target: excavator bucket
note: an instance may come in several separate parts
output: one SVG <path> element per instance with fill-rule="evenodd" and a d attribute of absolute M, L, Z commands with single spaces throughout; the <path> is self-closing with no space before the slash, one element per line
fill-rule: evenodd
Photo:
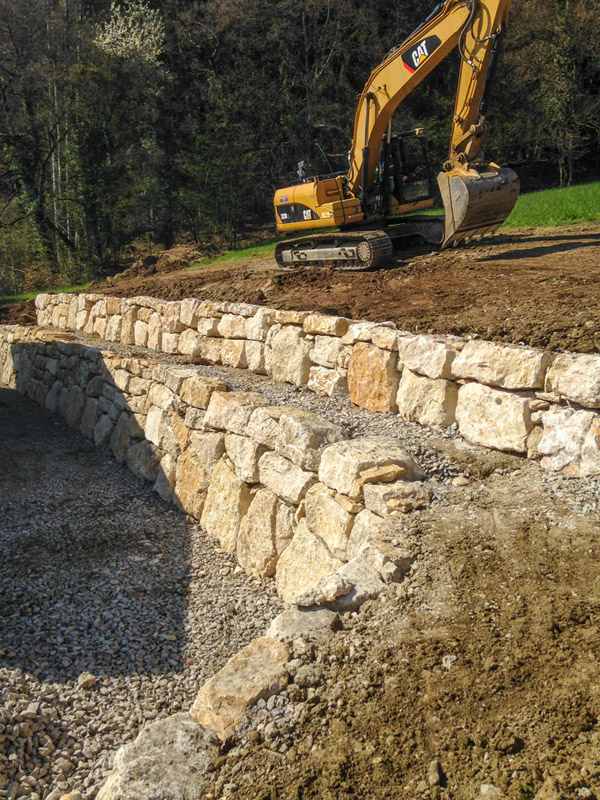
<path fill-rule="evenodd" d="M 457 244 L 461 241 L 493 233 L 500 227 L 513 209 L 519 193 L 519 180 L 515 172 L 508 168 L 496 168 L 489 166 L 483 171 L 468 170 L 470 174 L 439 173 L 437 179 L 445 210 L 445 230 L 442 248 Z"/>

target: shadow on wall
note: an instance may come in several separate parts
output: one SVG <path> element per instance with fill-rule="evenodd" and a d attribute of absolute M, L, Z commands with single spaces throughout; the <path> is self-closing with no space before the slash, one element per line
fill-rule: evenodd
<path fill-rule="evenodd" d="M 160 481 L 157 448 L 145 440 L 136 419 L 137 411 L 127 403 L 101 350 L 70 342 L 13 344 L 11 353 L 16 371 L 16 389 L 51 411 L 57 410 L 73 428 L 77 426 L 87 434 L 87 439 L 13 390 L 0 390 L 0 667 L 18 667 L 42 679 L 64 681 L 76 679 L 83 670 L 111 676 L 178 671 L 183 668 L 187 589 L 189 581 L 189 534 L 182 514 L 160 500 L 147 484 L 142 489 L 137 478 L 95 445 L 109 445 L 122 463 L 128 450 L 138 454 L 137 475 Z"/>

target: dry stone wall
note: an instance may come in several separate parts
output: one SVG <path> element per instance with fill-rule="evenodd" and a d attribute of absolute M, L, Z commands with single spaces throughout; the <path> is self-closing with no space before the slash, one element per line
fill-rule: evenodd
<path fill-rule="evenodd" d="M 397 413 L 409 421 L 437 429 L 457 425 L 463 437 L 472 443 L 541 460 L 541 466 L 575 476 L 600 475 L 600 354 L 555 354 L 519 345 L 464 339 L 453 336 L 415 335 L 397 329 L 392 322 L 371 323 L 314 313 L 279 310 L 247 304 L 191 299 L 170 302 L 148 297 L 116 298 L 93 294 L 37 296 L 38 325 L 93 334 L 108 341 L 133 344 L 166 353 L 186 355 L 201 362 L 241 368 L 310 389 L 321 395 L 347 395 L 353 403 L 372 411 Z"/>

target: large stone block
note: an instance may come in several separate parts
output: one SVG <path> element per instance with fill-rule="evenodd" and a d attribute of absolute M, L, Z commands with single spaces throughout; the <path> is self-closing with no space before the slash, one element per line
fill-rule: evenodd
<path fill-rule="evenodd" d="M 351 320 L 342 317 L 326 315 L 319 313 L 311 313 L 304 319 L 303 326 L 305 331 L 310 334 L 318 334 L 339 337 L 343 336 L 347 331 Z"/>
<path fill-rule="evenodd" d="M 311 367 L 307 386 L 312 391 L 321 396 L 339 397 L 348 395 L 348 382 L 346 377 L 342 375 L 335 369 L 330 369 L 323 367 Z"/>
<path fill-rule="evenodd" d="M 316 335 L 314 345 L 310 352 L 311 359 L 314 363 L 323 367 L 332 368 L 336 367 L 340 353 L 344 350 L 345 346 L 339 338 L 332 336 Z"/>
<path fill-rule="evenodd" d="M 397 357 L 390 351 L 381 349 L 365 342 L 359 342 L 354 346 L 348 369 L 348 387 L 351 402 L 375 412 L 387 412 L 396 410 L 396 397 L 399 381 L 399 373 L 397 367 Z"/>
<path fill-rule="evenodd" d="M 415 557 L 406 540 L 406 536 L 398 520 L 389 517 L 383 518 L 366 509 L 357 515 L 355 522 L 349 537 L 346 554 L 348 560 L 360 558 L 367 562 L 379 572 L 387 580 L 397 580 L 410 569 Z"/>
<path fill-rule="evenodd" d="M 567 475 L 582 477 L 600 474 L 600 416 L 592 412 L 567 408 L 555 408 L 543 413 L 543 436 L 537 446 L 537 452 L 543 456 L 541 464 L 544 468 L 560 471 Z"/>
<path fill-rule="evenodd" d="M 246 344 L 244 340 L 225 339 L 221 342 L 220 353 L 220 363 L 231 368 L 244 369 L 248 366 L 246 354 Z"/>
<path fill-rule="evenodd" d="M 533 428 L 529 399 L 506 391 L 495 389 L 476 383 L 470 383 L 460 387 L 456 412 L 456 416 L 461 434 L 472 443 L 501 450 L 525 453 L 527 449 L 527 439 Z"/>
<path fill-rule="evenodd" d="M 227 392 L 227 385 L 218 378 L 196 374 L 183 380 L 180 391 L 180 399 L 184 402 L 196 408 L 207 409 L 212 394 L 216 391 L 223 392 Z"/>
<path fill-rule="evenodd" d="M 297 409 L 289 408 L 280 415 L 279 422 L 279 428 L 275 448 L 278 452 L 304 469 L 317 471 L 320 463 L 320 454 L 323 447 L 334 442 L 347 439 L 347 435 L 342 427 L 314 414 Z"/>
<path fill-rule="evenodd" d="M 402 336 L 398 341 L 399 360 L 401 364 L 414 372 L 433 379 L 448 379 L 452 377 L 452 364 L 464 342 L 456 337 L 448 337 L 428 335 L 418 335 L 414 336 Z"/>
<path fill-rule="evenodd" d="M 551 354 L 536 349 L 510 344 L 472 340 L 465 343 L 464 347 L 452 364 L 452 373 L 455 378 L 473 379 L 481 383 L 513 390 L 543 388 L 546 370 L 553 358 Z"/>
<path fill-rule="evenodd" d="M 246 432 L 249 437 L 271 449 L 275 449 L 277 437 L 279 432 L 279 420 L 281 416 L 289 408 L 282 406 L 265 406 L 258 408 L 252 412 L 248 423 Z"/>
<path fill-rule="evenodd" d="M 283 642 L 271 637 L 261 637 L 256 639 L 233 656 L 221 670 L 202 686 L 190 711 L 193 718 L 205 728 L 213 732 L 224 742 L 241 725 L 247 710 L 260 699 L 264 699 L 283 690 L 287 686 L 288 675 L 285 665 L 289 659 L 290 650 Z"/>
<path fill-rule="evenodd" d="M 552 392 L 588 408 L 600 408 L 600 355 L 594 354 L 576 354 L 565 353 L 557 355 L 547 373 L 545 388 L 547 392 Z"/>
<path fill-rule="evenodd" d="M 299 521 L 297 530 L 290 544 L 284 551 L 278 560 L 276 575 L 276 585 L 278 593 L 285 602 L 293 603 L 305 592 L 327 574 L 335 571 L 342 566 L 342 561 L 332 555 L 322 540 L 310 531 L 304 518 Z"/>
<path fill-rule="evenodd" d="M 178 352 L 182 354 L 188 355 L 195 357 L 202 355 L 205 339 L 201 334 L 196 331 L 187 328 L 179 334 L 178 347 Z"/>
<path fill-rule="evenodd" d="M 188 448 L 179 457 L 177 463 L 174 495 L 182 509 L 196 518 L 200 518 L 203 509 L 210 480 L 213 470 L 222 457 L 225 450 L 224 435 L 220 433 L 213 433 L 191 432 Z"/>
<path fill-rule="evenodd" d="M 398 467 L 405 480 L 423 480 L 425 474 L 414 458 L 405 451 L 399 441 L 390 437 L 376 436 L 334 443 L 325 448 L 321 456 L 319 471 L 319 480 L 338 492 L 349 497 L 358 498 L 362 496 L 362 488 L 361 475 L 369 470 L 394 466 Z M 370 480 L 382 480 L 374 473 Z M 387 480 L 396 479 L 397 475 Z"/>
<path fill-rule="evenodd" d="M 227 433 L 225 437 L 225 445 L 227 454 L 231 460 L 235 467 L 236 474 L 244 481 L 248 483 L 257 483 L 259 480 L 259 471 L 258 464 L 261 457 L 266 451 L 266 448 L 248 437 L 231 433 Z"/>
<path fill-rule="evenodd" d="M 260 406 L 265 406 L 269 403 L 264 396 L 258 393 L 246 392 L 230 392 L 214 391 L 211 395 L 204 420 L 206 426 L 242 435 L 246 435 L 246 428 L 253 411 Z"/>
<path fill-rule="evenodd" d="M 267 308 L 260 308 L 253 316 L 246 318 L 245 333 L 245 338 L 251 340 L 265 342 L 269 331 L 274 321 L 274 311 Z"/>
<path fill-rule="evenodd" d="M 276 495 L 267 489 L 261 489 L 256 494 L 241 524 L 237 542 L 237 560 L 241 567 L 248 572 L 263 577 L 274 576 L 278 558 L 288 545 L 294 533 L 293 510 L 278 499 Z"/>
<path fill-rule="evenodd" d="M 141 441 L 130 446 L 127 452 L 126 461 L 129 468 L 133 473 L 151 482 L 156 480 L 161 454 L 157 447 L 150 442 L 146 441 Z"/>
<path fill-rule="evenodd" d="M 219 540 L 222 548 L 229 553 L 235 553 L 237 544 L 237 539 L 241 522 L 249 508 L 252 497 L 249 486 L 238 477 L 223 458 L 216 466 L 212 473 L 201 518 L 201 523 L 209 535 Z"/>
<path fill-rule="evenodd" d="M 282 455 L 272 452 L 266 452 L 259 461 L 259 481 L 281 498 L 294 505 L 298 504 L 305 494 L 309 487 L 317 481 L 316 475 L 312 472 L 305 471 Z"/>
<path fill-rule="evenodd" d="M 299 386 L 305 385 L 308 381 L 311 364 L 310 353 L 312 342 L 302 328 L 285 324 L 268 340 L 270 354 L 268 368 L 271 376 L 275 381 L 288 382 Z"/>
<path fill-rule="evenodd" d="M 219 321 L 217 327 L 219 335 L 228 339 L 246 339 L 246 317 L 234 314 L 224 314 Z"/>
<path fill-rule="evenodd" d="M 426 507 L 429 503 L 431 494 L 430 489 L 421 482 L 405 481 L 401 480 L 386 484 L 365 484 L 364 489 L 364 500 L 366 508 L 383 517 L 395 513 L 405 513 Z"/>
<path fill-rule="evenodd" d="M 323 484 L 319 483 L 310 488 L 307 492 L 304 500 L 307 526 L 311 532 L 322 539 L 331 553 L 337 558 L 344 559 L 348 540 L 355 516 L 349 513 L 336 501 L 334 492 Z"/>
<path fill-rule="evenodd" d="M 433 379 L 416 374 L 406 367 L 402 374 L 397 396 L 398 414 L 408 421 L 415 422 L 425 426 L 437 429 L 447 427 L 455 422 L 458 396 L 458 387 L 455 383 L 442 379 Z"/>

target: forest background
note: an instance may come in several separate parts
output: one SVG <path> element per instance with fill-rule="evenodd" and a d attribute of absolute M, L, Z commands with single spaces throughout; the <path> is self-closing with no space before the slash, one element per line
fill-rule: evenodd
<path fill-rule="evenodd" d="M 170 248 L 176 241 L 223 242 L 231 247 L 252 228 L 271 224 L 273 190 L 294 179 L 296 163 L 304 159 L 319 173 L 344 168 L 357 99 L 371 70 L 430 13 L 435 0 L 123 0 L 0 0 L 0 295 L 80 282 L 119 270 L 142 248 Z M 516 169 L 525 191 L 600 178 L 600 17 L 597 0 L 514 0 L 507 40 L 493 96 L 485 151 L 498 162 Z M 424 125 L 430 142 L 433 165 L 442 164 L 447 150 L 458 65 L 455 53 L 402 104 L 393 123 L 398 130 Z"/>

